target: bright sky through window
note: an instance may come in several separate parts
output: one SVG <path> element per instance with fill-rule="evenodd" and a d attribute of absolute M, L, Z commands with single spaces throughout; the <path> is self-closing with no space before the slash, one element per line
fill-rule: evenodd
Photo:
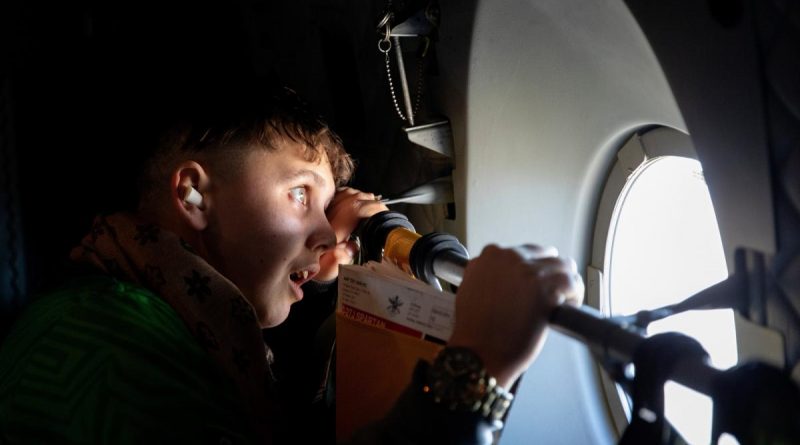
<path fill-rule="evenodd" d="M 629 314 L 678 302 L 726 278 L 728 274 L 715 214 L 699 161 L 680 157 L 660 157 L 646 162 L 633 174 L 618 200 L 613 231 L 610 235 L 608 271 L 610 308 L 613 315 Z M 736 338 L 732 310 L 716 310 L 712 311 L 692 311 L 652 323 L 647 335 L 670 331 L 680 332 L 696 338 L 710 354 L 713 366 L 724 369 L 737 363 Z M 710 444 L 712 402 L 710 398 L 670 381 L 665 387 L 665 416 L 690 444 Z"/>

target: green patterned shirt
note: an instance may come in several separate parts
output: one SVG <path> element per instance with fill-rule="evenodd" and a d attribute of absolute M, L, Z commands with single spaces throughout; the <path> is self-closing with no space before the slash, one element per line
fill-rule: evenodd
<path fill-rule="evenodd" d="M 0 348 L 0 444 L 32 443 L 119 444 L 153 443 L 248 443 L 249 430 L 234 386 L 191 335 L 175 311 L 163 300 L 144 288 L 103 276 L 78 278 L 68 287 L 37 299 L 22 316 Z"/>

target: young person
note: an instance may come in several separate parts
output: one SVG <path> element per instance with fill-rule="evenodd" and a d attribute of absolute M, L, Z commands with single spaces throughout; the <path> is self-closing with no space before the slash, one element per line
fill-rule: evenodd
<path fill-rule="evenodd" d="M 0 349 L 0 443 L 279 443 L 305 435 L 286 426 L 302 425 L 285 406 L 296 406 L 273 373 L 273 363 L 281 360 L 262 339 L 262 330 L 285 322 L 294 303 L 317 297 L 303 291 L 335 280 L 338 264 L 352 262 L 354 245 L 347 240 L 360 220 L 386 208 L 373 195 L 345 187 L 354 167 L 337 136 L 291 92 L 285 90 L 268 98 L 229 108 L 219 104 L 190 111 L 168 128 L 142 172 L 138 210 L 97 217 L 90 232 L 71 253 L 71 259 L 84 268 L 70 283 L 33 303 Z M 574 262 L 558 257 L 554 249 L 528 245 L 506 250 L 491 245 L 470 262 L 457 296 L 456 323 L 451 342 L 433 365 L 421 362 L 403 395 L 386 418 L 355 435 L 355 443 L 477 443 L 488 440 L 501 412 L 504 392 L 531 363 L 544 339 L 548 312 L 558 303 L 580 303 L 584 289 Z M 481 404 L 482 410 L 466 409 L 466 403 Z M 321 428 L 309 418 L 307 429 Z"/>

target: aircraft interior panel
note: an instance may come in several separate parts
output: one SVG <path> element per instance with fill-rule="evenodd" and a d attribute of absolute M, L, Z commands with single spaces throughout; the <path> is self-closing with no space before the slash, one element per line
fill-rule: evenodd
<path fill-rule="evenodd" d="M 433 91 L 464 101 L 453 104 L 442 97 L 443 111 L 454 123 L 456 150 L 455 187 L 457 202 L 465 244 L 474 256 L 488 243 L 512 245 L 537 241 L 556 246 L 560 251 L 576 258 L 579 264 L 588 264 L 596 209 L 610 167 L 621 144 L 635 132 L 659 125 L 685 130 L 682 118 L 660 66 L 637 22 L 622 2 L 507 1 L 474 3 L 474 17 L 465 14 L 459 1 L 460 14 L 450 14 L 455 2 L 442 2 L 442 13 L 449 20 L 441 32 L 440 55 L 442 89 Z M 539 361 L 528 371 L 519 388 L 520 398 L 503 434 L 508 443 L 522 443 L 533 436 L 545 443 L 612 443 L 617 432 L 612 430 L 593 359 L 583 346 L 552 332 Z M 471 29 L 471 40 L 463 39 L 464 29 Z M 571 428 L 563 428 L 563 419 L 570 419 Z M 454 85 L 464 89 L 454 92 Z"/>

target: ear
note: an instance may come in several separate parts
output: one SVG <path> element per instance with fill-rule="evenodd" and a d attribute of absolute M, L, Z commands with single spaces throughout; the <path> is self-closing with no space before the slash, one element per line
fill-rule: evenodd
<path fill-rule="evenodd" d="M 203 231 L 208 226 L 208 212 L 211 206 L 211 200 L 208 194 L 210 179 L 205 169 L 198 163 L 194 161 L 184 161 L 174 169 L 170 177 L 171 194 L 170 199 L 180 219 L 191 228 L 197 231 Z"/>

